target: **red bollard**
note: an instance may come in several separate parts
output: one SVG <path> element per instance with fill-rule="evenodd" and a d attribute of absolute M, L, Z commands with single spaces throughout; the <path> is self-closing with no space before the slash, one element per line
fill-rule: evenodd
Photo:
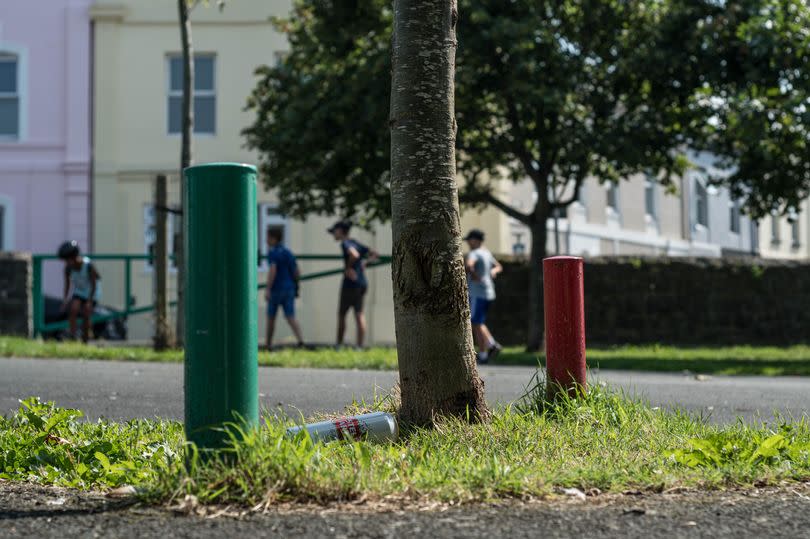
<path fill-rule="evenodd" d="M 566 390 L 571 397 L 586 391 L 586 361 L 584 299 L 583 259 L 579 257 L 565 256 L 558 256 L 543 259 L 545 339 L 547 380 L 547 395 L 553 398 L 561 388 Z"/>

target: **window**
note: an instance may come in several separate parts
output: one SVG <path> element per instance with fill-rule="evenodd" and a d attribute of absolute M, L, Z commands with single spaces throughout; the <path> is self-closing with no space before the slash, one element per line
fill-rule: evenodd
<path fill-rule="evenodd" d="M 778 215 L 771 215 L 771 243 L 775 245 L 779 244 L 781 239 L 780 236 L 780 223 Z"/>
<path fill-rule="evenodd" d="M 791 228 L 791 247 L 795 249 L 801 246 L 800 238 L 800 234 L 799 217 L 795 210 L 791 210 L 789 214 L 788 218 Z"/>
<path fill-rule="evenodd" d="M 738 201 L 732 201 L 729 206 L 730 218 L 729 227 L 731 232 L 738 234 L 740 233 L 740 205 Z"/>
<path fill-rule="evenodd" d="M 645 212 L 648 217 L 654 220 L 657 218 L 657 210 L 655 197 L 656 193 L 656 184 L 653 179 L 647 178 L 645 181 Z"/>
<path fill-rule="evenodd" d="M 792 248 L 798 248 L 801 246 L 800 237 L 800 229 L 798 219 L 791 222 Z"/>
<path fill-rule="evenodd" d="M 18 139 L 20 132 L 20 102 L 18 72 L 18 58 L 16 55 L 0 52 L 0 139 Z"/>
<path fill-rule="evenodd" d="M 215 57 L 212 55 L 194 55 L 194 102 L 193 106 L 194 120 L 194 133 L 201 134 L 214 134 L 216 130 Z M 178 55 L 173 55 L 168 58 L 169 64 L 168 121 L 168 133 L 173 134 L 180 134 L 182 129 L 182 108 L 183 70 L 182 56 Z"/>
<path fill-rule="evenodd" d="M 706 188 L 701 181 L 695 181 L 695 196 L 696 202 L 695 206 L 696 210 L 696 224 L 706 227 L 708 226 L 708 193 Z"/>
<path fill-rule="evenodd" d="M 619 212 L 618 184 L 614 181 L 609 181 L 607 187 L 607 192 L 606 197 L 607 207 L 617 213 Z"/>
<path fill-rule="evenodd" d="M 266 257 L 268 252 L 267 241 L 267 231 L 275 229 L 281 230 L 284 244 L 289 244 L 289 223 L 287 217 L 280 212 L 276 204 L 260 204 L 258 209 L 259 213 L 259 217 L 258 221 L 259 227 L 259 235 L 258 239 L 259 247 L 259 256 L 258 263 L 261 268 L 266 269 Z"/>
<path fill-rule="evenodd" d="M 144 207 L 144 241 L 146 255 L 154 256 L 155 252 L 156 232 L 155 207 L 148 205 Z M 181 216 L 175 213 L 170 213 L 167 217 L 167 251 L 169 255 L 176 255 L 176 246 L 180 245 L 179 237 L 182 225 Z M 153 267 L 151 259 L 145 262 L 146 271 L 151 271 Z M 169 267 L 176 270 L 176 257 L 169 260 Z"/>

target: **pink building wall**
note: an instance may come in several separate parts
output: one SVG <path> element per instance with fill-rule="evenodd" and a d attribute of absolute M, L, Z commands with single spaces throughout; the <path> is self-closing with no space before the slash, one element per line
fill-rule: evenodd
<path fill-rule="evenodd" d="M 18 57 L 17 85 L 20 98 L 20 131 L 18 140 L 0 140 L 0 204 L 6 208 L 4 248 L 8 250 L 52 253 L 65 239 L 75 239 L 87 250 L 90 237 L 90 85 L 91 31 L 88 9 L 93 0 L 0 0 L 0 53 L 12 53 Z M 47 264 L 46 283 L 49 292 L 59 292 L 57 264 Z"/>

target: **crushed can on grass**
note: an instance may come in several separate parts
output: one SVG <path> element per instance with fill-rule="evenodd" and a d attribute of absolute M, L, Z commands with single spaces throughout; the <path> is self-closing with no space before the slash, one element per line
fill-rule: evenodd
<path fill-rule="evenodd" d="M 381 412 L 375 412 L 356 416 L 344 417 L 300 426 L 290 427 L 287 431 L 287 436 L 293 436 L 304 428 L 308 431 L 313 441 L 347 440 L 351 441 L 363 439 L 376 442 L 394 442 L 398 436 L 398 427 L 396 419 L 392 414 Z"/>

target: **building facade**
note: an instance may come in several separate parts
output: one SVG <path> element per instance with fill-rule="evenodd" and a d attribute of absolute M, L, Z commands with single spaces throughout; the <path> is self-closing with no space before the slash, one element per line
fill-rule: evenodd
<path fill-rule="evenodd" d="M 90 246 L 90 181 L 90 59 L 91 37 L 89 17 L 90 0 L 28 0 L 24 2 L 0 2 L 0 249 L 53 253 L 61 242 L 67 239 L 76 239 L 86 248 Z M 45 267 L 49 293 L 61 293 L 58 265 L 50 264 Z"/>
<path fill-rule="evenodd" d="M 710 158 L 703 154 L 692 154 L 693 167 L 681 178 L 675 178 L 670 189 L 642 173 L 617 183 L 603 183 L 594 178 L 587 179 L 582 186 L 579 198 L 555 219 L 549 219 L 547 252 L 585 256 L 637 255 L 642 256 L 694 256 L 709 257 L 732 256 L 757 256 L 759 232 L 756 223 L 743 214 L 740 202 L 732 200 L 727 189 L 709 185 L 708 178 L 712 173 Z M 532 207 L 536 199 L 533 185 L 527 180 L 514 186 L 511 193 L 511 204 L 525 211 Z M 509 220 L 513 240 L 512 254 L 523 253 L 530 238 L 528 229 L 516 220 Z"/>
<path fill-rule="evenodd" d="M 93 182 L 97 203 L 94 207 L 94 238 L 97 252 L 148 253 L 154 241 L 154 212 L 152 208 L 155 175 L 168 174 L 170 181 L 170 204 L 179 204 L 178 168 L 180 151 L 179 110 L 181 95 L 180 43 L 176 7 L 170 2 L 116 1 L 96 0 L 90 11 L 94 27 L 95 160 Z M 245 149 L 241 130 L 252 122 L 252 113 L 243 109 L 255 83 L 254 70 L 260 65 L 272 63 L 288 49 L 285 38 L 273 28 L 269 18 L 287 14 L 292 4 L 287 0 L 248 0 L 228 3 L 223 11 L 199 4 L 191 15 L 196 68 L 194 162 L 226 161 L 256 163 L 257 155 Z M 257 209 L 261 255 L 267 251 L 263 241 L 267 228 L 282 228 L 290 248 L 296 253 L 340 255 L 340 249 L 326 232 L 334 218 L 316 217 L 296 222 L 278 214 L 275 195 L 259 184 Z M 297 307 L 307 340 L 315 342 L 334 342 L 340 278 L 336 276 L 305 282 Z M 146 263 L 134 263 L 131 277 L 133 298 L 125 298 L 123 267 L 119 262 L 98 262 L 104 279 L 105 303 L 121 306 L 126 299 L 138 305 L 150 305 L 153 295 L 153 269 Z M 394 342 L 390 268 L 370 269 L 370 286 L 367 302 L 369 325 L 368 342 Z M 390 253 L 390 235 L 381 230 L 374 233 L 357 231 L 357 238 L 382 253 Z M 152 316 L 141 315 L 130 318 L 130 337 L 147 340 L 152 334 Z M 303 274 L 341 267 L 340 260 L 301 262 Z M 265 311 L 263 294 L 259 294 L 260 337 L 264 332 Z M 180 221 L 175 218 L 169 221 L 170 250 Z M 283 322 L 277 328 L 277 341 L 291 337 Z M 260 283 L 266 278 L 266 264 L 262 261 L 257 269 Z M 353 340 L 351 323 L 347 341 Z M 174 287 L 174 271 L 170 277 L 170 286 Z"/>
<path fill-rule="evenodd" d="M 149 253 L 154 241 L 153 181 L 159 173 L 170 177 L 170 203 L 176 205 L 179 200 L 179 179 L 181 74 L 179 33 L 175 6 L 170 2 L 146 2 L 139 0 L 95 0 L 89 10 L 93 28 L 93 176 L 93 245 L 98 253 Z M 588 179 L 577 201 L 555 220 L 549 220 L 548 251 L 588 256 L 621 255 L 738 256 L 759 253 L 762 231 L 744 215 L 726 191 L 707 184 L 711 164 L 706 155 L 694 154 L 695 167 L 668 190 L 641 174 L 614 185 Z M 288 13 L 292 0 L 246 0 L 228 3 L 223 11 L 200 5 L 192 13 L 196 71 L 194 161 L 198 163 L 217 161 L 257 162 L 257 155 L 245 149 L 241 129 L 253 122 L 252 113 L 243 109 L 256 81 L 253 72 L 257 66 L 273 63 L 287 50 L 286 39 L 273 28 L 269 18 Z M 304 221 L 290 220 L 278 212 L 276 196 L 260 185 L 257 209 L 260 241 L 268 228 L 281 228 L 294 253 L 339 255 L 339 248 L 325 231 L 335 218 L 312 217 Z M 297 306 L 306 339 L 314 343 L 334 341 L 340 276 L 305 282 Z M 524 254 L 531 240 L 527 228 L 495 209 L 462 211 L 462 229 L 485 229 L 489 248 L 497 254 Z M 395 342 L 390 267 L 371 269 L 367 306 L 369 343 Z M 146 306 L 152 302 L 154 276 L 149 264 L 141 261 L 132 266 L 132 297 L 125 297 L 125 276 L 120 262 L 98 262 L 104 281 L 104 303 L 121 306 L 127 301 Z M 497 195 L 526 212 L 536 201 L 531 182 L 496 184 Z M 370 232 L 358 231 L 357 238 L 385 255 L 391 252 L 390 227 L 380 225 Z M 153 334 L 150 314 L 130 318 L 130 337 L 147 340 Z M 300 262 L 304 274 L 341 267 L 340 260 Z M 263 335 L 265 318 L 263 294 L 259 294 L 259 334 Z M 174 217 L 169 222 L 170 249 L 180 222 Z M 290 339 L 284 323 L 278 325 L 278 340 Z M 259 282 L 266 278 L 266 264 L 259 262 Z M 769 244 L 762 254 L 778 252 Z M 790 235 L 782 222 L 779 234 Z M 350 323 L 348 341 L 354 340 Z"/>

